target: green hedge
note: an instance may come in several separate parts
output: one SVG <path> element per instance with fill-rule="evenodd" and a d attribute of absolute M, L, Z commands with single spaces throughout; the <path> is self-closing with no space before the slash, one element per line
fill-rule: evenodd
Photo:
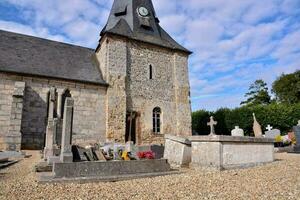
<path fill-rule="evenodd" d="M 252 113 L 255 113 L 258 121 L 262 127 L 263 131 L 265 131 L 265 127 L 269 124 L 275 128 L 280 129 L 282 133 L 286 133 L 291 130 L 292 126 L 296 125 L 298 120 L 300 120 L 300 104 L 288 105 L 282 104 L 278 104 L 274 103 L 269 105 L 263 105 L 248 107 L 246 106 L 234 109 L 222 108 L 214 112 L 210 112 L 205 110 L 200 110 L 192 113 L 192 122 L 193 134 L 205 135 L 209 134 L 209 128 L 207 124 L 211 115 L 215 117 L 214 118 L 218 123 L 216 127 L 216 134 L 230 135 L 231 130 L 236 126 L 240 126 L 245 131 L 245 135 L 253 135 L 252 124 L 253 126 L 253 120 Z"/>

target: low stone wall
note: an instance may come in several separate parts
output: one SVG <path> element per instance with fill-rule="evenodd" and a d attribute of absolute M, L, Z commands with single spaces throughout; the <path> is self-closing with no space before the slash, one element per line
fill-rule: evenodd
<path fill-rule="evenodd" d="M 270 162 L 274 162 L 274 140 L 266 138 L 241 137 L 223 136 L 193 136 L 189 138 L 192 143 L 192 157 L 191 166 L 196 168 L 199 167 L 211 167 L 219 169 L 228 169 L 235 168 L 248 167 Z"/>
<path fill-rule="evenodd" d="M 63 163 L 54 163 L 53 168 L 54 178 L 71 178 L 92 177 L 107 177 L 123 175 L 138 174 L 154 173 L 161 172 L 167 172 L 171 170 L 170 166 L 167 161 L 168 160 L 162 159 L 155 160 L 145 160 L 125 161 L 95 162 L 85 162 Z"/>

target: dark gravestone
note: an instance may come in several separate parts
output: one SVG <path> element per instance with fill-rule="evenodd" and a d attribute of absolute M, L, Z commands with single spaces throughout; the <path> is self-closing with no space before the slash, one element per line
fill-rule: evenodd
<path fill-rule="evenodd" d="M 95 158 L 94 154 L 91 148 L 87 149 L 86 150 L 84 153 L 84 154 L 86 157 L 88 161 L 97 161 L 97 158 Z"/>
<path fill-rule="evenodd" d="M 295 132 L 296 142 L 296 146 L 294 148 L 294 152 L 300 153 L 300 125 L 296 126 L 293 127 L 294 134 Z"/>
<path fill-rule="evenodd" d="M 163 158 L 164 150 L 164 146 L 156 145 L 151 145 L 151 152 L 152 150 L 155 154 L 155 159 L 159 159 Z"/>
<path fill-rule="evenodd" d="M 77 145 L 72 145 L 72 150 L 73 158 L 73 162 L 77 162 L 81 161 L 81 158 L 79 150 Z"/>

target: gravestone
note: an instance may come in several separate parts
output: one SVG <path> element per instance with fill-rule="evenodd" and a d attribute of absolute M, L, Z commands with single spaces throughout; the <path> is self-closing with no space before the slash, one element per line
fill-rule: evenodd
<path fill-rule="evenodd" d="M 87 151 L 84 152 L 84 156 L 85 155 L 87 160 L 90 161 L 94 161 L 95 160 L 92 153 L 91 152 L 87 150 Z"/>
<path fill-rule="evenodd" d="M 262 137 L 262 130 L 260 125 L 256 119 L 255 113 L 253 113 L 253 121 L 254 119 L 253 125 L 253 129 L 255 137 Z"/>
<path fill-rule="evenodd" d="M 238 127 L 240 126 L 235 126 L 235 130 L 234 128 L 231 132 L 232 137 L 233 136 L 244 136 L 244 130 L 240 128 Z"/>
<path fill-rule="evenodd" d="M 104 155 L 102 151 L 103 150 L 95 150 L 95 153 L 99 161 L 107 161 L 107 160 Z"/>
<path fill-rule="evenodd" d="M 73 117 L 73 113 L 74 101 L 73 99 L 68 97 L 65 101 L 64 110 L 63 122 L 62 139 L 61 149 L 60 160 L 62 162 L 72 162 L 73 160 L 73 156 L 71 148 L 72 137 Z"/>
<path fill-rule="evenodd" d="M 130 152 L 132 152 L 134 148 L 135 145 L 134 144 L 132 141 L 128 141 L 127 143 L 126 141 L 125 147 L 125 151 Z"/>
<path fill-rule="evenodd" d="M 44 151 L 44 159 L 49 161 L 49 158 L 55 156 L 55 152 L 57 148 L 58 149 L 56 144 L 57 126 L 57 119 L 54 118 L 54 112 L 56 100 L 56 88 L 52 87 L 50 88 L 49 105 L 48 112 L 49 110 L 48 117 L 48 121 L 46 131 L 46 139 Z"/>
<path fill-rule="evenodd" d="M 212 115 L 210 118 L 210 122 L 207 123 L 208 126 L 210 126 L 210 134 L 208 135 L 212 136 L 216 134 L 215 131 L 215 130 L 214 126 L 217 125 L 217 121 L 214 121 L 214 119 Z"/>
<path fill-rule="evenodd" d="M 293 130 L 295 134 L 296 140 L 296 145 L 294 147 L 294 152 L 299 153 L 300 153 L 300 119 L 298 122 L 298 125 L 293 127 Z"/>
<path fill-rule="evenodd" d="M 273 129 L 265 132 L 265 137 L 268 138 L 274 139 L 279 135 L 281 135 L 281 133 L 279 129 Z"/>

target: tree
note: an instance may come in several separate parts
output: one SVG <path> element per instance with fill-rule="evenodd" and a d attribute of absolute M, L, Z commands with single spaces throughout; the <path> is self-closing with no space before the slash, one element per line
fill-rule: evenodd
<path fill-rule="evenodd" d="M 272 92 L 275 94 L 276 100 L 282 103 L 292 104 L 299 103 L 300 101 L 300 70 L 299 70 L 294 73 L 285 75 L 286 74 L 283 74 L 279 77 L 276 80 L 273 84 L 272 87 Z"/>
<path fill-rule="evenodd" d="M 256 80 L 253 84 L 251 84 L 249 88 L 249 92 L 246 93 L 245 96 L 248 99 L 245 101 L 241 102 L 241 105 L 245 105 L 249 106 L 256 105 L 263 105 L 270 104 L 271 100 L 271 98 L 268 92 L 268 88 L 266 83 L 263 80 L 259 79 L 260 80 Z"/>

